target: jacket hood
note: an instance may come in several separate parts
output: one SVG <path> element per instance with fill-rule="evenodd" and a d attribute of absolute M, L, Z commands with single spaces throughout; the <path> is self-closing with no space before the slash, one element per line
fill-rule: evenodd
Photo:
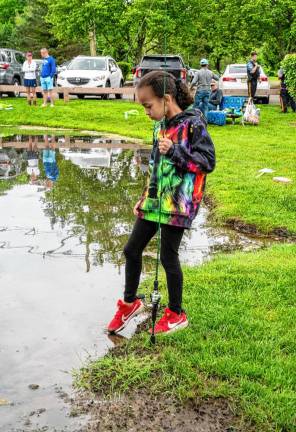
<path fill-rule="evenodd" d="M 179 123 L 189 119 L 192 118 L 192 119 L 196 118 L 206 126 L 207 124 L 206 120 L 201 111 L 200 110 L 195 108 L 190 107 L 168 120 L 166 122 L 166 128 L 179 124 Z"/>

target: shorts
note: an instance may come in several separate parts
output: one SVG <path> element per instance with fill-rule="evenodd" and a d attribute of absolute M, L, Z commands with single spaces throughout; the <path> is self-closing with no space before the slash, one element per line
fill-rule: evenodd
<path fill-rule="evenodd" d="M 55 150 L 54 150 L 47 148 L 43 150 L 43 162 L 46 163 L 55 163 L 56 161 L 56 157 Z"/>
<path fill-rule="evenodd" d="M 40 80 L 41 86 L 44 91 L 48 91 L 53 89 L 53 78 L 49 77 L 42 78 L 44 77 L 40 77 Z"/>
<path fill-rule="evenodd" d="M 36 79 L 24 79 L 24 86 L 27 87 L 36 87 L 37 85 Z"/>

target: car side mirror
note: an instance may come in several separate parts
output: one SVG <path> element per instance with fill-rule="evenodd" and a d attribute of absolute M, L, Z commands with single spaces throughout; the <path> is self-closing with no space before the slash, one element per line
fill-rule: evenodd
<path fill-rule="evenodd" d="M 117 69 L 115 66 L 111 66 L 110 70 L 112 74 L 113 73 L 117 71 Z"/>

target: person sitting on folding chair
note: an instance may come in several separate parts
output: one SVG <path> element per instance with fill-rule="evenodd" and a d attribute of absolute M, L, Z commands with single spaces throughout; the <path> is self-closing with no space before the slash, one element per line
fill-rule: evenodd
<path fill-rule="evenodd" d="M 214 79 L 211 83 L 211 92 L 208 106 L 209 110 L 210 111 L 214 111 L 219 110 L 219 108 L 222 102 L 223 95 L 222 90 L 219 89 L 217 83 Z"/>

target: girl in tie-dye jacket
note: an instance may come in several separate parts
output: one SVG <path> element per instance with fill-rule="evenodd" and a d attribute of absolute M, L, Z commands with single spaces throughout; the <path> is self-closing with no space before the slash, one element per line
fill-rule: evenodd
<path fill-rule="evenodd" d="M 145 247 L 157 231 L 160 216 L 161 230 L 161 249 L 160 258 L 166 274 L 169 298 L 169 304 L 165 311 L 164 316 L 156 323 L 155 333 L 169 333 L 183 328 L 188 325 L 187 317 L 181 306 L 182 300 L 183 276 L 178 257 L 178 250 L 185 229 L 190 227 L 197 214 L 205 188 L 206 175 L 214 170 L 215 164 L 215 155 L 214 146 L 206 128 L 206 122 L 200 111 L 196 109 L 188 109 L 192 102 L 192 98 L 186 85 L 166 72 L 151 72 L 144 76 L 138 85 L 137 92 L 138 100 L 144 107 L 147 115 L 152 119 L 157 121 L 154 131 L 153 146 L 151 156 L 148 182 L 142 196 L 134 208 L 134 213 L 137 217 L 131 236 L 124 250 L 126 261 L 126 275 L 124 300 L 118 300 L 118 309 L 108 328 L 110 332 L 120 332 L 132 318 L 142 310 L 143 304 L 136 296 L 141 272 L 142 254 Z"/>
<path fill-rule="evenodd" d="M 153 149 L 150 160 L 150 173 L 147 186 L 138 205 L 138 217 L 144 219 L 159 222 L 159 208 L 161 212 L 161 223 L 185 228 L 189 228 L 198 211 L 205 187 L 206 175 L 214 169 L 215 163 L 215 158 L 213 145 L 207 131 L 204 118 L 199 110 L 191 109 L 180 113 L 164 124 L 160 123 L 155 126 L 153 145 Z M 173 143 L 164 157 L 159 154 L 159 140 L 164 136 Z M 158 203 L 161 196 L 161 207 Z"/>

